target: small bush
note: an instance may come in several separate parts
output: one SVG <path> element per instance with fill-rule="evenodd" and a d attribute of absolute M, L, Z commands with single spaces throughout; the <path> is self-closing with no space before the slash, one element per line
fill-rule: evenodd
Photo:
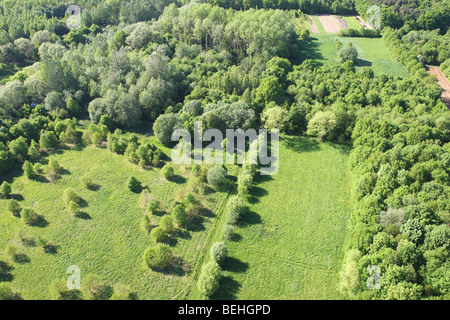
<path fill-rule="evenodd" d="M 12 191 L 12 187 L 11 186 L 8 182 L 4 181 L 0 187 L 0 196 L 1 198 L 5 198 L 9 197 Z"/>
<path fill-rule="evenodd" d="M 133 192 L 137 192 L 139 191 L 141 187 L 141 183 L 138 179 L 133 176 L 132 176 L 128 179 L 127 184 L 127 186 L 129 190 Z"/>
<path fill-rule="evenodd" d="M 11 199 L 8 204 L 8 210 L 13 216 L 18 217 L 20 216 L 21 208 L 20 204 L 15 200 L 13 199 Z"/>
<path fill-rule="evenodd" d="M 29 208 L 24 208 L 21 213 L 21 217 L 24 223 L 31 226 L 35 225 L 39 220 L 39 216 L 33 209 Z"/>
<path fill-rule="evenodd" d="M 83 186 L 87 189 L 92 189 L 94 186 L 93 180 L 89 177 L 85 176 L 81 179 Z"/>
<path fill-rule="evenodd" d="M 211 259 L 218 263 L 219 265 L 222 264 L 227 254 L 227 249 L 224 243 L 222 242 L 217 242 L 212 245 L 210 252 Z"/>
<path fill-rule="evenodd" d="M 240 196 L 234 196 L 229 199 L 227 206 L 227 212 L 228 222 L 233 225 L 236 224 L 241 217 L 247 210 L 247 208 L 244 202 Z"/>
<path fill-rule="evenodd" d="M 222 190 L 226 188 L 228 181 L 226 176 L 227 174 L 226 170 L 221 166 L 216 166 L 208 170 L 207 177 L 208 184 L 212 187 L 217 190 Z"/>
<path fill-rule="evenodd" d="M 64 203 L 68 206 L 71 201 L 77 203 L 77 204 L 80 202 L 81 198 L 72 188 L 67 188 L 63 193 L 63 199 Z"/>
<path fill-rule="evenodd" d="M 174 169 L 173 167 L 169 165 L 166 165 L 162 168 L 161 173 L 165 179 L 169 179 L 173 177 L 174 175 Z"/>
<path fill-rule="evenodd" d="M 157 244 L 146 249 L 143 255 L 143 260 L 146 265 L 151 269 L 162 269 L 166 268 L 171 264 L 173 256 L 171 250 L 169 246 L 164 244 Z"/>

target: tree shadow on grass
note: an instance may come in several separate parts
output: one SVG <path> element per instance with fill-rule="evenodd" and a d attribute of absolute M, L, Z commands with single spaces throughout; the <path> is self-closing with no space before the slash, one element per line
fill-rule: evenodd
<path fill-rule="evenodd" d="M 169 274 L 179 276 L 183 276 L 189 272 L 189 266 L 186 264 L 184 262 L 180 257 L 176 256 L 175 255 L 172 262 L 168 267 L 163 270 L 156 271 L 165 274 Z"/>
<path fill-rule="evenodd" d="M 204 224 L 203 226 L 204 218 L 204 217 L 199 215 L 195 215 L 190 218 L 187 224 L 187 230 L 194 232 L 204 231 L 205 229 Z"/>
<path fill-rule="evenodd" d="M 74 216 L 77 218 L 84 220 L 90 220 L 93 218 L 86 212 L 79 212 Z"/>
<path fill-rule="evenodd" d="M 8 282 L 12 281 L 14 277 L 11 273 L 11 272 L 14 268 L 14 267 L 5 262 L 1 261 L 0 262 L 0 282 Z"/>
<path fill-rule="evenodd" d="M 261 224 L 262 222 L 261 216 L 255 212 L 250 210 L 247 211 L 247 212 L 242 215 L 238 223 L 238 226 L 244 228 L 248 226 L 254 225 L 257 224 Z"/>
<path fill-rule="evenodd" d="M 236 295 L 241 286 L 241 284 L 240 284 L 232 278 L 228 276 L 224 276 L 220 278 L 219 283 L 219 289 L 209 298 L 212 300 L 234 300 L 238 297 Z"/>
<path fill-rule="evenodd" d="M 204 217 L 211 218 L 215 217 L 215 216 L 214 212 L 207 208 L 202 208 L 199 212 L 200 215 Z"/>
<path fill-rule="evenodd" d="M 81 198 L 77 201 L 77 203 L 81 208 L 85 208 L 88 207 L 88 203 L 85 199 Z"/>
<path fill-rule="evenodd" d="M 223 270 L 232 272 L 237 273 L 243 273 L 247 271 L 249 267 L 249 264 L 233 257 L 226 257 L 223 263 L 222 268 Z"/>
<path fill-rule="evenodd" d="M 178 228 L 176 232 L 175 231 L 174 236 L 178 237 L 182 239 L 186 239 L 188 240 L 192 238 L 190 232 L 188 230 L 184 229 Z"/>
<path fill-rule="evenodd" d="M 287 147 L 292 150 L 299 153 L 304 152 L 311 152 L 320 150 L 320 144 L 317 140 L 309 139 L 304 138 L 296 136 L 283 136 L 282 139 Z"/>
<path fill-rule="evenodd" d="M 94 184 L 90 185 L 87 189 L 91 191 L 98 191 L 101 187 L 101 185 L 97 184 Z"/>
<path fill-rule="evenodd" d="M 17 253 L 14 257 L 14 262 L 21 264 L 30 263 L 31 260 L 30 259 L 26 254 L 22 253 Z"/>
<path fill-rule="evenodd" d="M 167 179 L 170 181 L 178 184 L 182 184 L 186 183 L 187 179 L 179 175 L 175 175 Z"/>
<path fill-rule="evenodd" d="M 295 56 L 297 57 L 292 57 L 293 64 L 300 65 L 304 60 L 308 59 L 319 60 L 323 59 L 323 56 L 319 49 L 320 45 L 320 43 L 317 38 L 311 36 L 306 40 L 304 40 L 298 41 L 298 45 L 300 49 L 298 55 Z M 319 66 L 322 63 L 318 62 Z"/>
<path fill-rule="evenodd" d="M 368 67 L 372 66 L 372 62 L 370 61 L 357 58 L 355 62 L 355 65 L 359 67 L 370 66 Z"/>
<path fill-rule="evenodd" d="M 48 222 L 43 216 L 39 215 L 36 220 L 33 224 L 33 226 L 41 228 L 45 228 L 49 223 Z"/>
<path fill-rule="evenodd" d="M 23 201 L 24 199 L 24 197 L 20 194 L 12 194 L 11 193 L 10 198 L 15 200 L 18 201 Z"/>

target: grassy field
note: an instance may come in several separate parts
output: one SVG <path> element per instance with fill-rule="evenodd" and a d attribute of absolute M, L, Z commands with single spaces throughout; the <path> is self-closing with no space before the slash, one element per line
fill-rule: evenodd
<path fill-rule="evenodd" d="M 228 244 L 229 256 L 224 263 L 224 276 L 221 281 L 221 288 L 213 297 L 217 299 L 335 299 L 340 297 L 336 291 L 338 276 L 343 257 L 342 247 L 344 242 L 352 204 L 350 198 L 351 179 L 347 164 L 347 148 L 298 137 L 283 137 L 280 150 L 280 170 L 275 176 L 260 176 L 259 181 L 251 191 L 250 204 L 250 211 L 244 218 L 238 230 L 236 239 Z"/>
<path fill-rule="evenodd" d="M 192 270 L 196 268 L 202 248 L 214 224 L 216 209 L 223 205 L 226 195 L 213 192 L 199 198 L 205 208 L 203 215 L 198 217 L 181 235 L 169 242 L 181 262 L 170 272 L 164 273 L 154 272 L 142 266 L 142 253 L 152 242 L 148 235 L 139 228 L 144 211 L 138 204 L 140 195 L 127 190 L 126 183 L 129 176 L 135 175 L 150 192 L 151 196 L 169 209 L 177 194 L 182 194 L 186 188 L 188 176 L 192 174 L 181 167 L 176 167 L 177 179 L 169 182 L 160 175 L 160 169 L 144 170 L 129 162 L 124 156 L 112 153 L 103 148 L 90 146 L 66 150 L 58 149 L 52 154 L 65 169 L 59 180 L 53 182 L 39 181 L 30 181 L 19 172 L 14 172 L 7 178 L 13 185 L 13 192 L 22 205 L 32 207 L 45 218 L 47 225 L 39 227 L 24 226 L 21 220 L 5 212 L 7 200 L 0 200 L 0 252 L 11 242 L 19 244 L 16 233 L 20 230 L 24 230 L 35 239 L 43 238 L 52 241 L 57 247 L 57 254 L 46 254 L 41 247 L 19 245 L 19 251 L 25 254 L 29 261 L 22 263 L 14 263 L 11 283 L 24 299 L 44 299 L 48 297 L 48 285 L 56 278 L 67 278 L 66 270 L 71 264 L 81 267 L 82 277 L 90 273 L 98 274 L 108 284 L 122 283 L 130 287 L 137 295 L 139 299 L 181 299 L 185 298 L 192 283 Z M 62 199 L 62 192 L 69 187 L 74 188 L 85 201 L 85 219 L 75 218 L 66 212 Z M 89 190 L 82 187 L 81 177 L 89 175 L 98 186 L 97 190 Z M 0 254 L 3 259 L 10 261 L 9 257 Z"/>
<path fill-rule="evenodd" d="M 362 27 L 360 23 L 358 21 L 354 16 L 342 16 L 343 19 L 346 23 L 349 29 L 350 28 L 358 30 Z"/>
<path fill-rule="evenodd" d="M 318 29 L 319 33 L 323 34 L 327 33 L 326 32 L 318 17 L 319 16 L 311 15 L 312 18 Z"/>
<path fill-rule="evenodd" d="M 405 67 L 393 58 L 381 38 L 357 38 L 341 37 L 331 34 L 312 34 L 309 40 L 303 41 L 300 54 L 301 59 L 313 59 L 324 65 L 332 65 L 339 64 L 338 57 L 339 49 L 337 45 L 337 41 L 341 42 L 341 47 L 345 46 L 347 42 L 351 42 L 358 52 L 358 59 L 356 62 L 356 67 L 371 66 L 376 75 L 384 73 L 389 75 L 403 77 L 408 77 L 409 75 Z"/>

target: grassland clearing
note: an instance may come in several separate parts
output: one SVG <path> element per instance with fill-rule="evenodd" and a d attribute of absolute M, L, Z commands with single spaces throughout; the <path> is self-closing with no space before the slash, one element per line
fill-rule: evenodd
<path fill-rule="evenodd" d="M 76 265 L 81 269 L 82 277 L 90 273 L 98 274 L 106 283 L 112 285 L 119 283 L 127 285 L 141 299 L 181 299 L 185 298 L 192 284 L 191 271 L 195 269 L 203 247 L 214 223 L 216 209 L 220 207 L 226 194 L 211 192 L 198 197 L 204 208 L 203 213 L 176 237 L 172 238 L 168 241 L 178 259 L 173 269 L 168 272 L 154 272 L 142 266 L 142 253 L 153 242 L 148 235 L 139 228 L 145 210 L 139 206 L 140 194 L 131 192 L 126 186 L 127 178 L 132 175 L 142 182 L 143 188 L 147 189 L 151 198 L 160 202 L 163 210 L 168 213 L 174 200 L 186 193 L 188 178 L 192 175 L 187 167 L 175 167 L 176 179 L 169 181 L 162 177 L 159 168 L 145 170 L 129 162 L 125 156 L 112 153 L 100 146 L 73 147 L 69 150 L 57 149 L 50 154 L 64 167 L 60 179 L 53 182 L 27 179 L 19 169 L 6 177 L 12 184 L 15 196 L 22 206 L 32 207 L 45 218 L 46 225 L 39 227 L 24 226 L 21 220 L 6 212 L 7 200 L 0 200 L 0 222 L 4 231 L 0 235 L 0 251 L 10 243 L 18 243 L 19 249 L 27 258 L 27 263 L 14 263 L 12 274 L 11 285 L 19 291 L 24 299 L 41 299 L 48 298 L 48 285 L 55 279 L 67 279 L 67 266 Z M 69 187 L 74 189 L 83 199 L 84 218 L 76 218 L 67 213 L 62 198 L 63 191 Z M 21 245 L 17 238 L 18 230 L 23 230 L 35 240 L 43 238 L 56 244 L 57 252 L 53 254 L 45 253 L 41 247 Z M 93 191 L 83 187 L 81 180 L 82 176 L 89 176 L 97 187 Z M 42 163 L 46 163 L 49 158 L 43 158 Z M 168 154 L 169 150 L 158 146 Z"/>
<path fill-rule="evenodd" d="M 235 241 L 228 243 L 229 255 L 224 264 L 225 273 L 219 290 L 214 298 L 225 299 L 334 299 L 339 297 L 336 288 L 338 280 L 338 273 L 343 257 L 342 246 L 344 242 L 352 204 L 350 198 L 351 177 L 346 165 L 348 148 L 332 144 L 319 143 L 314 140 L 297 137 L 283 136 L 281 143 L 279 172 L 273 176 L 260 176 L 256 186 L 249 193 L 250 210 L 239 226 Z"/>

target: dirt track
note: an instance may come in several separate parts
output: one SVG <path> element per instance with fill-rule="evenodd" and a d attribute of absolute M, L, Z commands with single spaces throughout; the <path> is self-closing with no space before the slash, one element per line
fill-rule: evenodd
<path fill-rule="evenodd" d="M 447 105 L 448 108 L 450 108 L 450 82 L 441 71 L 438 67 L 437 67 L 429 66 L 431 67 L 426 67 L 426 68 L 429 73 L 437 76 L 439 85 L 443 88 L 442 97 L 443 102 Z"/>
<path fill-rule="evenodd" d="M 312 17 L 310 16 L 308 16 L 311 24 L 311 32 L 314 33 L 319 33 L 319 31 Z"/>
<path fill-rule="evenodd" d="M 370 29 L 374 29 L 373 27 L 365 22 L 364 21 L 359 15 L 357 16 L 356 17 L 358 21 L 362 26 L 367 28 Z"/>
<path fill-rule="evenodd" d="M 318 15 L 318 17 L 326 32 L 329 33 L 338 33 L 342 28 L 339 22 L 336 17 L 337 16 L 329 15 Z"/>

